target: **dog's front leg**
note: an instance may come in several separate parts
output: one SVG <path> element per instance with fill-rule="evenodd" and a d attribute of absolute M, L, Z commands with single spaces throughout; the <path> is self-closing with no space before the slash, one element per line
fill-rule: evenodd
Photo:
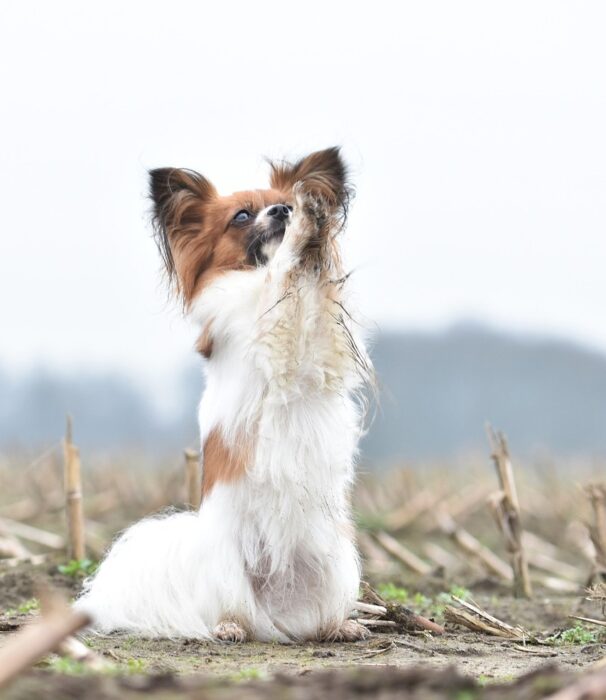
<path fill-rule="evenodd" d="M 335 224 L 334 213 L 327 201 L 313 192 L 306 190 L 304 184 L 300 183 L 294 189 L 296 202 L 291 220 L 287 225 L 283 241 L 268 266 L 258 308 L 259 312 L 256 328 L 255 347 L 261 350 L 257 355 L 259 363 L 267 376 L 275 386 L 297 391 L 297 378 L 300 374 L 305 357 L 309 357 L 309 347 L 310 337 L 319 330 L 314 323 L 314 315 L 321 313 L 319 302 L 326 288 L 326 278 L 334 272 L 330 241 Z"/>

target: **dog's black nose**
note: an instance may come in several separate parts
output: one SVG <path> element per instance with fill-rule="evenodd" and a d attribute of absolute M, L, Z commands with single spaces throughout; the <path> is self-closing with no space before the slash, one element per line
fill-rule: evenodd
<path fill-rule="evenodd" d="M 289 208 L 285 205 L 281 204 L 277 204 L 268 209 L 267 214 L 269 216 L 277 219 L 281 221 L 285 221 L 289 216 L 290 212 Z"/>

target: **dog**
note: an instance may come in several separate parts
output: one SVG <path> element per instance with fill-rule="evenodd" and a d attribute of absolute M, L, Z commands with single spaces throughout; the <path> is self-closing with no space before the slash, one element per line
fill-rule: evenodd
<path fill-rule="evenodd" d="M 338 147 L 311 153 L 294 163 L 270 162 L 270 188 L 220 196 L 209 180 L 190 169 L 158 169 L 150 172 L 155 237 L 167 272 L 188 316 L 200 329 L 197 349 L 205 360 L 206 383 L 199 410 L 202 463 L 202 502 L 199 512 L 181 512 L 145 519 L 120 535 L 75 605 L 91 615 L 97 632 L 124 631 L 148 637 L 183 637 L 236 642 L 250 640 L 290 643 L 307 640 L 352 641 L 366 637 L 366 628 L 349 618 L 359 592 L 360 570 L 349 499 L 359 438 L 363 427 L 365 385 L 372 379 L 372 368 L 361 334 L 348 308 L 347 283 L 339 252 L 338 235 L 344 228 L 351 191 L 346 167 Z"/>

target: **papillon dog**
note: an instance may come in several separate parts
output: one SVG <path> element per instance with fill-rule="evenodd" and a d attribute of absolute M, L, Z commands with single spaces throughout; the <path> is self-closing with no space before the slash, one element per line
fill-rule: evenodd
<path fill-rule="evenodd" d="M 370 361 L 348 307 L 347 284 L 339 253 L 338 236 L 344 227 L 351 190 L 339 148 L 328 148 L 294 162 L 271 162 L 270 188 L 221 196 L 207 178 L 191 170 L 161 169 L 150 171 L 155 236 L 169 277 L 190 319 L 199 327 L 198 351 L 205 359 L 206 384 L 199 410 L 202 464 L 202 502 L 199 512 L 181 512 L 145 519 L 120 535 L 75 605 L 91 614 L 98 632 L 124 631 L 148 637 L 181 637 L 235 641 L 357 640 L 366 637 L 366 629 L 349 617 L 358 595 L 360 574 L 350 502 L 357 445 L 362 430 L 364 385 L 373 375 Z"/>

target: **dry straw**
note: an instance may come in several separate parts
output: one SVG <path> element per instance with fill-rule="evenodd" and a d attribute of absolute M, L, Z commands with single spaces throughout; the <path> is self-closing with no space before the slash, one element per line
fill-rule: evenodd
<path fill-rule="evenodd" d="M 81 467 L 79 451 L 72 441 L 72 420 L 68 415 L 64 445 L 64 476 L 68 537 L 68 543 L 69 555 L 72 559 L 81 560 L 85 558 L 85 544 L 81 478 Z"/>
<path fill-rule="evenodd" d="M 201 481 L 200 456 L 198 452 L 190 449 L 184 449 L 186 472 L 187 502 L 193 510 L 198 510 L 200 506 L 202 486 Z"/>
<path fill-rule="evenodd" d="M 532 598 L 532 589 L 526 556 L 522 542 L 522 530 L 519 501 L 514 477 L 512 464 L 505 436 L 500 432 L 495 432 L 489 424 L 487 428 L 487 433 L 492 452 L 492 456 L 500 483 L 501 491 L 493 496 L 490 500 L 490 504 L 497 523 L 505 541 L 506 548 L 510 555 L 514 582 L 514 594 L 518 597 Z"/>

